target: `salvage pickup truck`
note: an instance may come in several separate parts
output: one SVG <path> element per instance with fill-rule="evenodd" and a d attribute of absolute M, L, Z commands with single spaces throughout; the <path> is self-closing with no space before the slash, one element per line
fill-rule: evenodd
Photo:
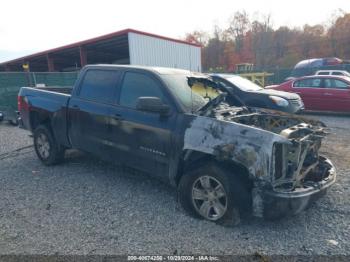
<path fill-rule="evenodd" d="M 336 176 L 335 168 L 329 160 L 319 154 L 320 143 L 326 134 L 325 126 L 320 122 L 286 114 L 243 107 L 233 107 L 225 103 L 225 92 L 208 102 L 190 89 L 195 82 L 216 84 L 210 76 L 178 69 L 147 67 L 106 65 L 90 65 L 83 68 L 73 88 L 36 88 L 22 87 L 18 96 L 18 104 L 21 126 L 33 133 L 35 151 L 39 159 L 46 165 L 56 164 L 63 160 L 65 149 L 74 148 L 94 154 L 103 159 L 131 167 L 152 175 L 169 183 L 178 189 L 180 202 L 186 211 L 197 217 L 226 224 L 237 224 L 242 213 L 248 211 L 255 216 L 273 219 L 298 213 L 308 207 L 311 202 L 326 192 L 327 188 L 335 182 Z"/>

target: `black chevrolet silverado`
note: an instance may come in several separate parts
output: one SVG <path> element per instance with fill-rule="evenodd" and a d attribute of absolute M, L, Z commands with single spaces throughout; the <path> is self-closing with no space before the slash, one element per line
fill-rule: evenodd
<path fill-rule="evenodd" d="M 328 187 L 334 183 L 336 178 L 335 168 L 329 160 L 318 154 L 322 139 L 326 135 L 324 123 L 286 114 L 243 107 L 233 107 L 225 103 L 225 92 L 208 102 L 190 89 L 195 82 L 215 84 L 211 77 L 182 70 L 163 68 L 105 65 L 85 66 L 73 88 L 21 88 L 18 97 L 21 126 L 33 133 L 35 150 L 39 159 L 46 165 L 56 164 L 63 160 L 65 149 L 74 148 L 94 154 L 108 161 L 118 162 L 122 165 L 134 168 L 168 182 L 178 189 L 180 202 L 190 214 L 220 223 L 234 224 L 238 222 L 242 211 L 249 211 L 255 216 L 273 219 L 298 213 L 303 210 L 314 200 L 325 193 Z"/>

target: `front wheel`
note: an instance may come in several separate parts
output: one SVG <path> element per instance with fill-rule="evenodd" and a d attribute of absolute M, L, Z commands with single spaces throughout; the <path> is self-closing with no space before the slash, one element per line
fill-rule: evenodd
<path fill-rule="evenodd" d="M 37 127 L 34 132 L 34 145 L 36 153 L 39 159 L 46 165 L 51 165 L 56 164 L 62 161 L 64 157 L 64 148 L 59 145 L 55 140 L 50 129 L 46 126 L 42 125 L 38 127 Z"/>
<path fill-rule="evenodd" d="M 182 178 L 179 185 L 179 199 L 181 204 L 187 212 L 193 216 L 216 222 L 225 225 L 237 225 L 240 221 L 240 206 L 245 204 L 248 205 L 248 196 L 245 185 L 240 182 L 235 174 L 228 172 L 214 163 L 212 163 L 185 173 Z"/>

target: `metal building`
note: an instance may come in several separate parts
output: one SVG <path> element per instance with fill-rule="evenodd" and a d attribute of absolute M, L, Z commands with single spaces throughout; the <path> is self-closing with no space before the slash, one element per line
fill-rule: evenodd
<path fill-rule="evenodd" d="M 30 71 L 41 72 L 56 72 L 73 71 L 78 70 L 86 64 L 97 64 L 101 63 L 114 64 L 125 64 L 170 67 L 185 69 L 201 72 L 201 46 L 184 41 L 130 29 L 120 31 L 94 38 L 60 47 L 30 55 L 5 62 L 0 63 L 0 71 L 23 71 L 23 65 L 28 64 Z"/>

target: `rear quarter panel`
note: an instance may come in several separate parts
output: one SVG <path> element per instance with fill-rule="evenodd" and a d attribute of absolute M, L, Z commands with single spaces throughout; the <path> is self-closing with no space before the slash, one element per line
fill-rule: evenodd
<path fill-rule="evenodd" d="M 43 90 L 27 87 L 22 87 L 18 95 L 25 97 L 29 106 L 27 110 L 22 109 L 20 113 L 22 118 L 23 123 L 25 128 L 33 132 L 37 125 L 44 123 L 49 123 L 55 137 L 59 143 L 63 145 L 68 146 L 69 144 L 67 136 L 67 119 L 66 119 L 68 100 L 69 102 L 70 95 L 61 93 Z"/>

